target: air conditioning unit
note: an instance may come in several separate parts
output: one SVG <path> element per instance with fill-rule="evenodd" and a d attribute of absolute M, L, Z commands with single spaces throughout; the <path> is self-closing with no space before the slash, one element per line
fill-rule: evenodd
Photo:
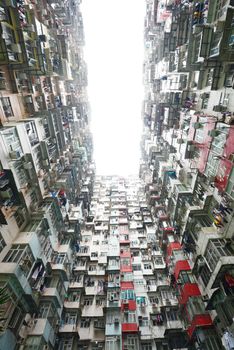
<path fill-rule="evenodd" d="M 31 57 L 28 61 L 29 65 L 33 65 L 33 67 L 36 63 L 36 60 L 32 58 Z"/>
<path fill-rule="evenodd" d="M 227 107 L 220 104 L 221 105 L 216 105 L 213 107 L 213 111 L 218 112 L 225 112 L 227 109 Z"/>
<path fill-rule="evenodd" d="M 205 295 L 203 295 L 202 298 L 203 302 L 208 302 L 210 298 L 209 297 L 207 294 Z"/>
<path fill-rule="evenodd" d="M 119 319 L 117 318 L 114 319 L 114 324 L 117 325 L 119 324 Z"/>

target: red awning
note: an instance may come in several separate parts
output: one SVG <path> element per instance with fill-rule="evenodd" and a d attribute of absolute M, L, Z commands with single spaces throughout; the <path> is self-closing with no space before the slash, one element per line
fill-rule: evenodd
<path fill-rule="evenodd" d="M 121 282 L 121 290 L 135 289 L 134 288 L 133 282 Z"/>
<path fill-rule="evenodd" d="M 190 266 L 187 260 L 180 260 L 176 262 L 175 267 L 174 273 L 176 281 L 179 277 L 179 275 L 181 271 L 187 271 L 191 270 Z"/>
<path fill-rule="evenodd" d="M 200 290 L 197 284 L 195 283 L 186 283 L 182 289 L 181 293 L 180 304 L 186 304 L 189 298 L 189 297 L 200 296 L 201 294 Z"/>
<path fill-rule="evenodd" d="M 211 318 L 209 314 L 205 314 L 203 315 L 196 315 L 194 318 L 192 323 L 190 327 L 188 327 L 187 332 L 191 339 L 194 332 L 197 327 L 205 327 L 212 326 L 213 323 Z"/>
<path fill-rule="evenodd" d="M 138 332 L 138 327 L 137 323 L 122 323 L 122 331 L 123 333 L 128 332 L 133 333 Z"/>
<path fill-rule="evenodd" d="M 173 242 L 169 244 L 167 248 L 167 256 L 170 256 L 171 255 L 173 250 L 177 250 L 181 249 L 181 244 L 178 242 Z"/>

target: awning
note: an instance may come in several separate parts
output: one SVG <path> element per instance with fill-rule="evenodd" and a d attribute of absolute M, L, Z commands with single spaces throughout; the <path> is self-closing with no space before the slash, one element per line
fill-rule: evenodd
<path fill-rule="evenodd" d="M 177 250 L 181 249 L 181 244 L 178 242 L 173 242 L 169 244 L 167 248 L 167 256 L 170 256 L 171 255 L 173 250 Z"/>
<path fill-rule="evenodd" d="M 176 262 L 175 267 L 174 273 L 176 281 L 179 277 L 179 275 L 181 271 L 190 271 L 191 269 L 189 264 L 187 260 L 180 260 Z"/>
<path fill-rule="evenodd" d="M 181 293 L 181 297 L 179 301 L 181 305 L 182 304 L 186 304 L 189 298 L 189 297 L 200 296 L 201 294 L 200 290 L 197 284 L 195 283 L 186 283 L 183 288 Z"/>

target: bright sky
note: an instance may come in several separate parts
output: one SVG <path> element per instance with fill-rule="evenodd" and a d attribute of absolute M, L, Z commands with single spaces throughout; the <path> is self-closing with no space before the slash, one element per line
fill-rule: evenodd
<path fill-rule="evenodd" d="M 141 113 L 143 97 L 143 64 L 144 52 L 143 35 L 145 8 L 145 0 L 82 0 L 82 11 L 84 23 L 85 39 L 85 57 L 88 67 L 88 93 L 91 106 L 91 128 L 94 140 L 94 155 L 98 175 L 108 175 L 113 174 L 122 175 L 137 174 L 139 169 L 140 149 L 140 137 L 142 129 Z"/>

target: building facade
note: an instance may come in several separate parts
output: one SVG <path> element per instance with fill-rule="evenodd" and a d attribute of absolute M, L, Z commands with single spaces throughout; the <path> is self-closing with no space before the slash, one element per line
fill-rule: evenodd
<path fill-rule="evenodd" d="M 156 219 L 157 227 L 156 236 L 164 255 L 171 281 L 176 291 L 179 302 L 179 312 L 183 327 L 187 334 L 187 347 L 193 349 L 232 349 L 234 328 L 233 321 L 233 289 L 234 275 L 233 264 L 234 232 L 232 178 L 234 169 L 233 164 L 233 112 L 233 28 L 233 1 L 158 1 L 147 1 L 147 8 L 145 20 L 145 58 L 144 67 L 145 99 L 143 105 L 143 114 L 144 131 L 142 137 L 142 161 L 139 175 L 145 182 L 145 190 L 151 210 Z"/>
<path fill-rule="evenodd" d="M 72 257 L 80 232 L 80 227 L 88 212 L 92 193 L 93 179 L 95 170 L 92 158 L 92 138 L 89 128 L 89 105 L 87 97 L 87 70 L 83 55 L 84 35 L 80 1 L 14 1 L 2 0 L 0 4 L 1 51 L 0 56 L 0 236 L 1 243 L 0 254 L 0 285 L 7 297 L 7 301 L 1 306 L 0 349 L 58 349 L 59 339 L 58 334 L 68 287 L 72 274 Z"/>
<path fill-rule="evenodd" d="M 92 156 L 92 136 L 89 129 L 90 109 L 87 94 L 87 69 L 83 54 L 84 32 L 80 0 L 2 0 L 0 4 L 1 51 L 0 56 L 0 291 L 7 298 L 0 306 L 0 349 L 19 350 L 122 350 L 229 350 L 234 348 L 234 220 L 233 216 L 234 184 L 233 156 L 234 152 L 234 90 L 233 1 L 146 0 L 146 12 L 144 26 L 144 43 L 145 47 L 144 78 L 145 94 L 142 111 L 143 127 L 141 143 L 142 155 L 139 176 L 95 176 L 95 167 Z"/>

